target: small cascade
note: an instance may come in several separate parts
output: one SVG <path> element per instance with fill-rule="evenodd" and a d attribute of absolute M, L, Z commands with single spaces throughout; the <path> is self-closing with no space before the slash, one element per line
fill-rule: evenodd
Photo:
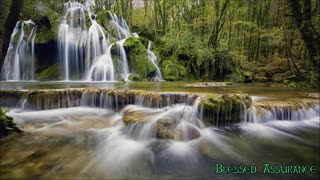
<path fill-rule="evenodd" d="M 233 94 L 206 96 L 202 96 L 197 94 L 179 93 L 155 92 L 132 90 L 93 89 L 85 88 L 86 89 L 44 90 L 18 91 L 19 90 L 0 90 L 1 106 L 10 107 L 18 107 L 25 110 L 42 110 L 77 107 L 81 106 L 88 107 L 94 107 L 111 109 L 117 111 L 127 112 L 132 111 L 132 112 L 139 111 L 137 115 L 148 118 L 149 112 L 170 111 L 173 109 L 181 109 L 177 111 L 185 111 L 182 109 L 188 107 L 185 113 L 188 115 L 182 115 L 186 121 L 191 122 L 199 127 L 208 126 L 222 127 L 229 126 L 233 124 L 244 123 L 263 123 L 271 121 L 295 121 L 319 118 L 320 114 L 320 107 L 318 101 L 310 99 L 285 101 L 277 103 L 273 102 L 251 102 L 251 97 L 244 94 Z M 139 108 L 146 108 L 149 110 L 144 110 L 140 112 Z M 133 110 L 126 106 L 134 107 Z M 183 124 L 181 128 L 186 128 Z"/>
<path fill-rule="evenodd" d="M 111 51 L 112 45 L 110 45 L 107 50 L 107 52 L 103 55 L 99 57 L 93 63 L 88 73 L 87 81 L 114 81 L 114 75 L 115 73 L 112 59 L 111 55 Z"/>
<path fill-rule="evenodd" d="M 26 21 L 18 21 L 12 33 L 9 46 L 4 62 L 1 72 L 1 80 L 21 80 L 25 81 L 34 80 L 35 67 L 35 48 L 34 44 L 36 35 L 36 28 L 35 23 L 30 20 Z M 30 25 L 32 28 L 29 33 L 25 30 L 30 29 Z M 25 37 L 27 32 L 29 35 Z"/>
<path fill-rule="evenodd" d="M 122 67 L 122 78 L 124 79 L 128 76 L 129 72 L 129 68 L 128 63 L 126 52 L 123 45 L 124 45 L 124 44 L 126 40 L 126 39 L 127 38 L 123 39 L 117 42 L 117 47 L 120 57 L 120 59 Z"/>
<path fill-rule="evenodd" d="M 122 90 L 100 89 L 71 89 L 59 90 L 52 89 L 48 90 L 36 90 L 24 91 L 14 90 L 15 91 L 8 90 L 0 90 L 0 98 L 4 100 L 0 103 L 3 106 L 13 107 L 18 104 L 19 100 L 26 97 L 30 109 L 37 110 L 42 110 L 58 108 L 64 108 L 82 106 L 106 108 L 120 110 L 127 105 L 134 104 L 146 107 L 157 108 L 171 106 L 175 104 L 187 104 L 189 105 L 193 103 L 195 99 L 200 96 L 196 94 L 178 93 L 157 92 L 153 92 L 133 90 Z"/>
<path fill-rule="evenodd" d="M 117 38 L 120 39 L 124 39 L 129 37 L 132 36 L 132 35 L 126 22 L 122 17 L 118 17 L 116 14 L 109 11 L 109 16 L 110 14 L 111 21 L 110 23 L 112 28 L 114 28 L 117 32 Z"/>
<path fill-rule="evenodd" d="M 151 51 L 152 42 L 150 41 L 149 41 L 147 50 L 148 54 L 148 57 L 150 61 L 154 64 L 157 69 L 156 73 L 154 78 L 155 78 L 156 81 L 163 81 L 162 73 L 161 73 L 158 63 L 158 59 L 156 55 Z"/>
<path fill-rule="evenodd" d="M 285 121 L 293 121 L 304 120 L 308 119 L 319 118 L 320 114 L 320 107 L 319 103 L 316 102 L 312 103 L 303 101 L 295 100 L 294 100 L 289 103 L 285 104 L 284 104 L 280 102 L 259 102 L 253 103 L 253 104 L 250 108 L 249 107 L 245 113 L 245 117 L 244 122 L 257 123 L 264 123 L 270 121 L 274 121 L 278 120 Z"/>
<path fill-rule="evenodd" d="M 59 27 L 58 40 L 60 58 L 64 71 L 65 80 L 77 79 L 78 80 L 84 77 L 86 72 L 90 69 L 93 62 L 95 60 L 106 53 L 108 45 L 107 39 L 104 33 L 104 29 L 95 21 L 95 16 L 87 9 L 89 8 L 77 2 L 69 2 L 64 4 L 65 15 Z M 89 15 L 91 26 L 87 29 L 86 13 Z"/>

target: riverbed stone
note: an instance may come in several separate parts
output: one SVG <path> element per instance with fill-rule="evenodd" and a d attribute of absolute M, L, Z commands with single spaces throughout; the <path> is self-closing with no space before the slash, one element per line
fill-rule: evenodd
<path fill-rule="evenodd" d="M 4 109 L 0 107 L 0 138 L 7 136 L 12 133 L 14 132 L 19 133 L 23 132 L 23 131 L 19 129 L 13 121 L 13 118 L 9 116 L 6 115 L 6 112 L 9 110 L 4 110 Z"/>

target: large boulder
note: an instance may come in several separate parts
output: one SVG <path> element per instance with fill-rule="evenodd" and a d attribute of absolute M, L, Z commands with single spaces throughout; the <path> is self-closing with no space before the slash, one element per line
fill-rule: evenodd
<path fill-rule="evenodd" d="M 129 37 L 124 44 L 124 47 L 127 53 L 127 59 L 128 57 L 129 65 L 130 69 L 140 76 L 141 79 L 146 79 L 147 77 L 151 77 L 157 70 L 156 66 L 149 60 L 146 48 L 145 47 L 138 38 Z"/>
<path fill-rule="evenodd" d="M 184 78 L 186 75 L 186 68 L 184 66 L 177 64 L 173 63 L 170 61 L 164 61 L 164 62 L 161 67 L 162 67 L 163 77 L 165 80 L 170 81 L 176 81 L 184 79 Z"/>
<path fill-rule="evenodd" d="M 159 114 L 161 113 L 165 113 L 165 111 L 161 110 L 156 110 L 143 108 L 141 109 L 136 109 L 132 108 L 129 106 L 124 110 L 123 121 L 126 125 L 130 125 L 137 124 L 141 126 L 143 126 L 147 124 L 148 123 L 152 123 L 152 127 L 155 134 L 155 138 L 162 139 L 166 139 L 185 140 L 183 141 L 195 139 L 200 137 L 200 132 L 194 127 L 190 126 L 186 126 L 183 128 L 179 128 L 179 124 L 181 123 L 181 119 L 178 119 L 169 115 L 164 115 L 162 114 L 161 118 L 157 119 Z M 156 122 L 153 121 L 156 120 Z"/>

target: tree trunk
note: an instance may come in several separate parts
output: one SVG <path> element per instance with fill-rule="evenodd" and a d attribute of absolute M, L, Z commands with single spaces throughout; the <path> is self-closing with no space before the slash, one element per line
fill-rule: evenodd
<path fill-rule="evenodd" d="M 300 0 L 288 0 L 292 15 L 294 17 L 296 25 L 299 29 L 300 33 L 308 51 L 309 55 L 309 59 L 314 72 L 317 74 L 319 74 L 320 65 L 319 60 L 320 62 L 319 47 L 320 42 L 319 39 L 319 33 L 318 33 L 312 28 L 311 5 L 311 0 L 302 0 L 302 5 Z M 320 80 L 319 77 L 318 75 L 318 80 Z"/>

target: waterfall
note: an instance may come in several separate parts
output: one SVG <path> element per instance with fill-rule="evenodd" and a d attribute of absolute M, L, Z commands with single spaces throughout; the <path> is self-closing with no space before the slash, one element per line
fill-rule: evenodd
<path fill-rule="evenodd" d="M 107 50 L 107 52 L 103 55 L 99 57 L 95 61 L 92 65 L 88 73 L 88 75 L 87 80 L 90 81 L 114 81 L 114 73 L 115 73 L 112 59 L 111 55 L 111 51 L 112 45 L 110 45 Z"/>
<path fill-rule="evenodd" d="M 64 13 L 59 26 L 57 40 L 59 63 L 61 66 L 63 79 L 67 81 L 74 80 L 101 81 L 111 81 L 118 80 L 122 75 L 122 79 L 127 79 L 130 74 L 130 69 L 128 63 L 127 54 L 124 48 L 124 43 L 128 37 L 138 38 L 139 36 L 135 33 L 131 33 L 127 23 L 124 19 L 109 11 L 110 22 L 106 31 L 96 20 L 95 14 L 91 11 L 91 7 L 95 5 L 95 1 L 87 0 L 82 3 L 74 1 L 70 1 L 64 4 Z M 34 62 L 35 60 L 34 44 L 36 33 L 36 28 L 35 24 L 31 20 L 18 22 L 12 34 L 9 48 L 1 72 L 1 80 L 34 80 L 35 66 Z M 162 80 L 162 76 L 158 66 L 157 58 L 151 50 L 151 41 L 147 49 L 149 59 L 157 68 L 155 76 L 155 80 Z M 117 60 L 121 67 L 116 66 L 117 70 L 115 71 L 114 60 L 111 53 L 115 52 L 110 50 L 114 44 L 110 42 L 116 42 L 117 50 L 120 58 Z M 33 29 L 29 31 L 29 25 L 33 25 Z M 111 31 L 117 34 L 109 33 Z M 27 33 L 28 37 L 24 37 Z"/>
<path fill-rule="evenodd" d="M 110 18 L 110 25 L 117 33 L 117 37 L 113 37 L 109 34 L 105 34 L 106 30 L 96 22 L 95 15 L 91 12 L 90 8 L 94 2 L 92 1 L 86 1 L 85 5 L 78 2 L 71 2 L 65 3 L 64 8 L 65 14 L 59 27 L 58 42 L 60 58 L 64 73 L 64 79 L 68 80 L 109 81 L 115 81 L 115 73 L 121 73 L 124 79 L 129 73 L 129 69 L 126 54 L 123 45 L 127 37 L 132 36 L 126 21 L 122 18 L 117 16 L 115 13 L 109 12 Z M 122 68 L 122 72 L 117 72 L 115 71 L 111 54 L 111 49 L 113 45 L 109 41 L 110 38 L 114 38 L 118 39 L 117 46 L 119 52 Z M 89 28 L 87 26 L 86 14 L 89 14 L 89 19 L 91 24 Z"/>
<path fill-rule="evenodd" d="M 126 38 L 132 36 L 132 35 L 126 22 L 123 18 L 117 16 L 116 14 L 109 11 L 109 14 L 111 18 L 111 22 L 110 23 L 112 27 L 116 29 L 117 33 L 117 38 L 120 39 Z"/>
<path fill-rule="evenodd" d="M 26 21 L 18 21 L 12 33 L 9 46 L 4 62 L 1 72 L 1 80 L 23 80 L 27 81 L 30 80 L 34 80 L 34 76 L 35 70 L 34 68 L 35 64 L 35 52 L 34 47 L 35 49 L 34 43 L 36 35 L 36 28 L 35 23 L 30 20 Z M 32 28 L 26 40 L 25 38 L 25 29 L 29 28 L 30 25 Z"/>
<path fill-rule="evenodd" d="M 272 102 L 253 102 L 250 106 L 246 106 L 245 103 L 239 102 L 243 105 L 236 104 L 238 101 L 226 103 L 227 105 L 217 105 L 221 107 L 220 109 L 213 109 L 209 111 L 203 108 L 203 102 L 208 97 L 197 94 L 179 93 L 155 92 L 128 90 L 94 89 L 75 89 L 55 90 L 42 90 L 20 91 L 0 90 L 1 106 L 15 107 L 15 105 L 20 106 L 22 101 L 25 109 L 42 110 L 58 108 L 66 108 L 82 106 L 106 108 L 113 109 L 117 111 L 128 105 L 132 105 L 149 108 L 162 108 L 166 109 L 181 104 L 189 106 L 194 105 L 186 113 L 185 120 L 192 121 L 194 120 L 187 117 L 197 117 L 203 122 L 218 127 L 227 126 L 238 123 L 253 123 L 257 124 L 269 121 L 297 121 L 318 118 L 320 115 L 320 107 L 317 101 L 311 100 L 299 100 L 285 101 L 280 104 Z M 102 58 L 96 62 L 96 69 L 102 68 L 102 70 L 92 70 L 92 77 L 96 80 L 108 80 L 109 76 L 104 76 L 104 71 L 108 71 L 108 66 L 101 66 L 106 63 L 98 62 L 106 60 Z M 240 101 L 244 101 L 246 96 L 239 94 L 230 96 L 231 99 L 236 99 L 238 96 Z M 198 120 L 192 123 L 199 125 L 199 128 L 203 126 Z M 216 97 L 220 97 L 218 94 Z"/>
<path fill-rule="evenodd" d="M 150 41 L 149 40 L 147 51 L 149 60 L 154 64 L 157 70 L 154 78 L 155 78 L 156 81 L 163 81 L 163 79 L 160 69 L 158 65 L 158 59 L 156 55 L 151 51 L 152 42 Z"/>
<path fill-rule="evenodd" d="M 108 42 L 106 37 L 104 33 L 104 29 L 95 21 L 95 16 L 89 11 L 87 7 L 77 2 L 69 2 L 64 5 L 65 11 L 65 15 L 59 27 L 58 40 L 59 51 L 61 63 L 63 67 L 64 71 L 65 80 L 76 79 L 78 80 L 83 79 L 86 74 L 91 67 L 94 61 L 99 58 L 106 53 L 108 46 Z M 88 30 L 87 23 L 85 13 L 88 13 L 90 19 L 91 25 Z M 78 75 L 78 77 L 74 77 L 74 76 Z M 74 78 L 69 78 L 72 76 Z"/>
<path fill-rule="evenodd" d="M 320 107 L 319 103 L 309 103 L 305 100 L 293 100 L 285 104 L 281 103 L 273 102 L 265 102 L 253 101 L 252 105 L 246 109 L 243 113 L 244 119 L 243 117 L 243 122 L 248 123 L 265 123 L 269 121 L 298 121 L 308 119 L 319 118 L 320 114 Z"/>
<path fill-rule="evenodd" d="M 126 54 L 126 52 L 123 46 L 125 41 L 126 41 L 126 37 L 125 39 L 123 39 L 117 42 L 117 48 L 120 56 L 120 60 L 122 65 L 122 78 L 125 79 L 129 73 L 129 69 L 128 62 Z"/>

